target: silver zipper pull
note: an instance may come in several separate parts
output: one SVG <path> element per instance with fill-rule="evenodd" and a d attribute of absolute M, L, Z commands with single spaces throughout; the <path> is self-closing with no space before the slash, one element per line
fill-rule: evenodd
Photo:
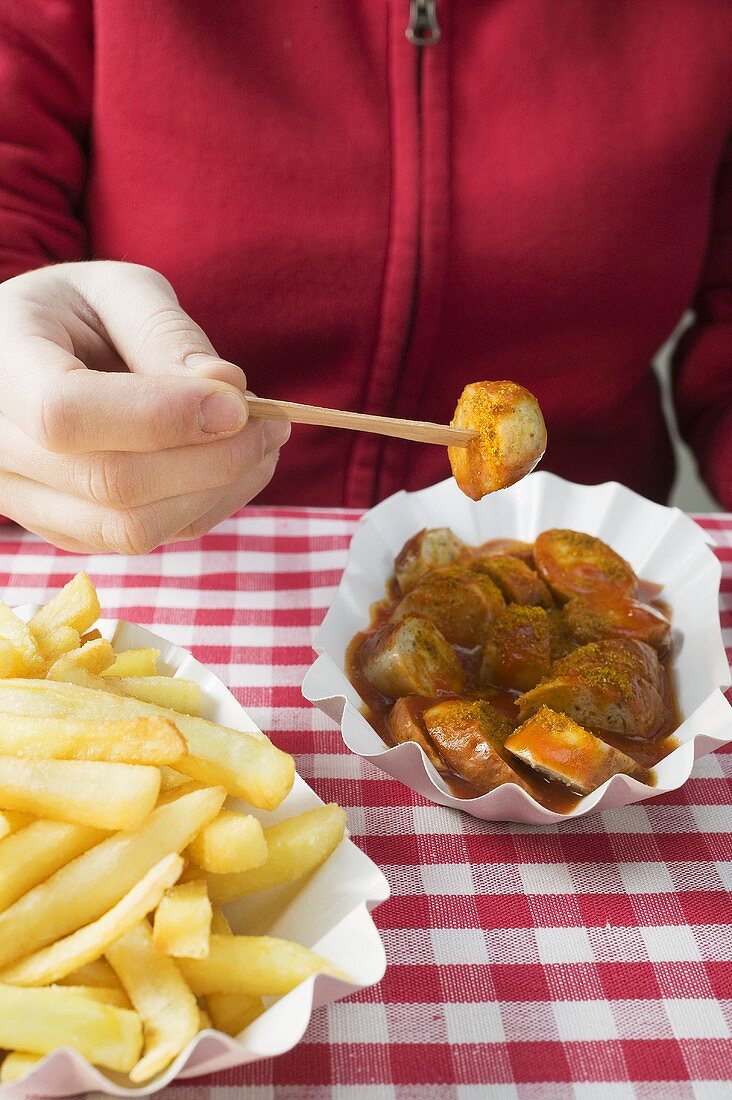
<path fill-rule="evenodd" d="M 410 19 L 406 34 L 407 40 L 414 45 L 420 47 L 436 44 L 441 36 L 441 31 L 437 21 L 436 8 L 436 0 L 410 0 Z"/>

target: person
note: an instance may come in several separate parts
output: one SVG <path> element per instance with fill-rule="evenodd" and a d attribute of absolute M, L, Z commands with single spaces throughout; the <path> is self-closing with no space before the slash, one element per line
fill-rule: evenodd
<path fill-rule="evenodd" d="M 732 5 L 726 0 L 367 0 L 216 4 L 169 0 L 1 0 L 0 22 L 0 512 L 65 549 L 143 552 L 172 539 L 197 537 L 249 500 L 366 507 L 399 488 L 418 488 L 449 474 L 445 449 L 318 428 L 296 428 L 286 448 L 287 426 L 247 418 L 246 386 L 264 396 L 446 423 L 465 382 L 509 378 L 536 393 L 548 422 L 549 444 L 543 467 L 576 481 L 618 479 L 652 499 L 665 500 L 673 478 L 672 452 L 650 360 L 691 304 L 696 316 L 677 347 L 674 370 L 678 417 L 706 480 L 722 504 L 732 508 L 732 168 L 728 143 L 732 113 Z"/>

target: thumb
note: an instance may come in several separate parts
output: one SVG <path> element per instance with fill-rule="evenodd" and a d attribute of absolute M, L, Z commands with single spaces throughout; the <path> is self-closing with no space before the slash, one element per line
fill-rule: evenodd
<path fill-rule="evenodd" d="M 153 269 L 129 263 L 107 261 L 86 265 L 73 265 L 78 290 L 93 305 L 118 353 L 132 373 L 153 377 L 177 375 L 218 380 L 245 392 L 247 384 L 246 376 L 238 366 L 221 359 L 204 331 L 181 307 L 174 289 L 165 277 Z"/>

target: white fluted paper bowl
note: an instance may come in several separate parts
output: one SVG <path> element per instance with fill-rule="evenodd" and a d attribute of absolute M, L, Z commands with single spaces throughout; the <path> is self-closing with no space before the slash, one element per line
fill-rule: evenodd
<path fill-rule="evenodd" d="M 732 740 L 732 710 L 722 691 L 730 685 L 730 672 L 722 639 L 717 600 L 721 568 L 710 546 L 712 538 L 682 512 L 653 503 L 617 483 L 589 486 L 578 485 L 541 471 L 477 503 L 464 496 L 452 478 L 416 493 L 398 492 L 365 514 L 352 540 L 347 565 L 336 596 L 313 642 L 318 656 L 303 682 L 303 695 L 339 723 L 347 748 L 435 803 L 459 809 L 480 819 L 546 824 L 640 801 L 679 787 L 688 779 L 695 759 Z M 559 814 L 544 807 L 516 784 L 507 784 L 474 799 L 455 798 L 419 746 L 411 742 L 388 748 L 360 711 L 363 702 L 343 671 L 347 646 L 354 634 L 368 626 L 370 605 L 384 596 L 386 582 L 393 572 L 394 559 L 406 540 L 424 527 L 448 526 L 469 545 L 495 538 L 510 538 L 531 542 L 544 530 L 555 527 L 575 529 L 599 536 L 630 562 L 639 576 L 663 585 L 661 596 L 672 608 L 675 684 L 683 721 L 675 733 L 680 745 L 656 766 L 657 784 L 652 787 L 624 775 L 615 776 L 577 804 L 570 814 Z"/>
<path fill-rule="evenodd" d="M 18 1100 L 29 1097 L 63 1097 L 95 1090 L 110 1095 L 135 1097 L 156 1092 L 176 1078 L 189 1078 L 280 1055 L 295 1046 L 303 1035 L 314 1009 L 380 981 L 385 971 L 385 950 L 369 913 L 389 896 L 389 887 L 380 870 L 349 839 L 345 839 L 328 860 L 303 884 L 295 883 L 246 898 L 225 907 L 235 933 L 280 935 L 316 950 L 353 977 L 352 984 L 323 974 L 310 978 L 276 1001 L 236 1039 L 211 1029 L 199 1033 L 164 1073 L 140 1087 L 131 1086 L 127 1075 L 100 1070 L 69 1048 L 48 1055 L 21 1080 L 0 1086 L 1 1100 Z M 219 679 L 182 648 L 139 626 L 105 619 L 96 625 L 117 650 L 151 647 L 161 650 L 161 672 L 194 680 L 203 686 L 202 716 L 244 732 L 257 730 L 256 724 Z M 324 803 L 298 775 L 292 791 L 275 812 L 254 811 L 266 826 Z M 27 621 L 38 607 L 28 605 L 15 609 Z M 228 804 L 250 812 L 250 807 L 231 799 Z"/>

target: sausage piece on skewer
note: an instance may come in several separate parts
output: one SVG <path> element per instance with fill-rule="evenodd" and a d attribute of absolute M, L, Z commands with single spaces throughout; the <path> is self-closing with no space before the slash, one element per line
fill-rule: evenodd
<path fill-rule="evenodd" d="M 537 399 L 522 386 L 509 381 L 483 382 L 467 384 L 459 400 L 451 423 L 452 427 L 475 431 L 478 435 L 465 447 L 447 447 L 454 478 L 464 493 L 476 501 L 487 494 L 515 483 L 531 471 L 543 456 L 547 440 L 546 427 Z"/>

